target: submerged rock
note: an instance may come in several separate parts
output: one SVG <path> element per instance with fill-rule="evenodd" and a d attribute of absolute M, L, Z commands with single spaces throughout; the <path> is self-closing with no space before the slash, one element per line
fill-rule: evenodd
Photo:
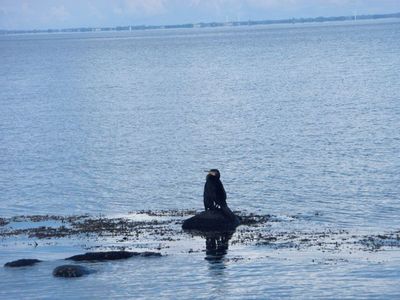
<path fill-rule="evenodd" d="M 73 257 L 66 258 L 66 260 L 81 261 L 100 261 L 113 260 L 126 259 L 135 256 L 141 256 L 145 257 L 152 256 L 161 256 L 161 254 L 156 252 L 139 252 L 119 251 L 109 251 L 105 252 L 89 252 L 84 254 L 72 256 Z"/>
<path fill-rule="evenodd" d="M 4 266 L 5 267 L 19 267 L 32 266 L 38 263 L 43 261 L 36 259 L 20 259 L 11 262 L 7 262 Z"/>
<path fill-rule="evenodd" d="M 0 226 L 4 226 L 8 224 L 10 222 L 4 218 L 0 218 Z"/>
<path fill-rule="evenodd" d="M 53 276 L 58 277 L 72 278 L 76 277 L 80 277 L 91 273 L 90 270 L 82 266 L 78 265 L 63 265 L 56 267 L 53 271 Z"/>
<path fill-rule="evenodd" d="M 236 227 L 240 225 L 240 221 L 238 217 L 232 214 L 233 216 L 231 219 L 218 210 L 207 210 L 209 211 L 204 211 L 184 221 L 182 228 L 185 230 L 208 231 L 235 231 Z"/>
<path fill-rule="evenodd" d="M 76 255 L 65 259 L 68 259 L 66 260 L 81 261 L 92 261 L 111 260 L 126 259 L 131 257 L 134 255 L 133 252 L 123 251 L 110 251 L 108 252 L 89 252 L 84 254 Z"/>
<path fill-rule="evenodd" d="M 143 252 L 139 253 L 137 251 L 135 255 L 139 255 L 143 257 L 160 257 L 162 256 L 161 253 L 156 252 L 144 251 L 146 252 Z"/>

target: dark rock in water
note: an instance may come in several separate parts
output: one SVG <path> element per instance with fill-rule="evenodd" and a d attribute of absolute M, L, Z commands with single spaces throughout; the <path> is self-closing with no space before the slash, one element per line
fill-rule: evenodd
<path fill-rule="evenodd" d="M 133 252 L 123 251 L 110 251 L 108 252 L 89 252 L 84 254 L 72 256 L 73 257 L 66 258 L 67 260 L 80 261 L 98 261 L 111 260 L 126 259 L 131 257 L 135 254 Z"/>
<path fill-rule="evenodd" d="M 53 271 L 53 276 L 58 277 L 72 278 L 76 277 L 80 277 L 91 273 L 88 269 L 82 266 L 78 265 L 63 265 L 56 267 Z"/>
<path fill-rule="evenodd" d="M 3 266 L 6 267 L 19 267 L 32 266 L 37 263 L 41 262 L 41 260 L 35 259 L 20 259 L 15 261 L 9 262 L 8 262 Z"/>
<path fill-rule="evenodd" d="M 216 210 L 207 210 L 209 211 L 204 211 L 184 221 L 182 228 L 185 230 L 208 231 L 234 231 L 239 224 L 240 226 L 240 220 L 235 215 L 234 218 L 229 218 L 220 211 Z"/>
<path fill-rule="evenodd" d="M 8 224 L 9 222 L 9 221 L 3 218 L 0 218 L 0 226 L 4 226 Z"/>
<path fill-rule="evenodd" d="M 156 252 L 152 252 L 146 251 L 147 252 L 138 253 L 140 256 L 145 257 L 160 257 L 162 256 L 161 253 Z"/>
<path fill-rule="evenodd" d="M 161 254 L 156 252 L 139 252 L 119 251 L 110 251 L 106 252 L 89 252 L 84 254 L 72 256 L 73 257 L 66 258 L 67 260 L 80 261 L 100 261 L 113 260 L 126 259 L 135 256 L 141 256 L 145 257 L 154 256 L 161 256 Z"/>

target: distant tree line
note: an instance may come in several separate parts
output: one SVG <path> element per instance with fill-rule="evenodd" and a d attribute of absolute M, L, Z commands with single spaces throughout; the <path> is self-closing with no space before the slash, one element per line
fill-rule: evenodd
<path fill-rule="evenodd" d="M 383 19 L 394 18 L 400 18 L 400 13 L 394 13 L 390 14 L 376 14 L 368 15 L 346 16 L 327 17 L 305 18 L 295 18 L 275 20 L 254 20 L 244 21 L 222 22 L 194 23 L 196 24 L 189 23 L 185 24 L 165 25 L 142 25 L 128 26 L 106 27 L 85 27 L 73 28 L 57 29 L 35 30 L 0 30 L 1 35 L 9 34 L 42 33 L 56 33 L 89 32 L 123 31 L 158 29 L 198 28 L 213 27 L 238 26 L 267 25 L 276 24 L 291 24 L 302 23 L 325 22 L 340 21 L 363 20 Z"/>

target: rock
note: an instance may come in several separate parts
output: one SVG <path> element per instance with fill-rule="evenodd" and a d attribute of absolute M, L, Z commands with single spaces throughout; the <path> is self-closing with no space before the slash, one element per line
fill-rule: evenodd
<path fill-rule="evenodd" d="M 67 260 L 80 261 L 100 261 L 111 260 L 126 259 L 132 257 L 134 254 L 134 252 L 122 251 L 109 251 L 107 252 L 89 252 L 84 254 L 72 256 L 73 257 L 66 258 Z"/>
<path fill-rule="evenodd" d="M 109 251 L 105 252 L 89 252 L 84 254 L 72 256 L 73 257 L 66 258 L 66 260 L 81 261 L 100 261 L 113 260 L 126 259 L 135 256 L 141 256 L 145 257 L 154 256 L 161 256 L 161 254 L 156 252 L 139 252 L 119 251 Z"/>
<path fill-rule="evenodd" d="M 221 211 L 217 210 L 207 210 L 209 211 L 204 211 L 184 221 L 182 227 L 184 230 L 207 231 L 218 231 L 222 232 L 227 231 L 234 231 L 240 223 L 239 218 L 232 214 L 235 218 L 229 218 L 222 213 Z"/>
<path fill-rule="evenodd" d="M 160 257 L 162 256 L 161 253 L 155 252 L 146 251 L 138 254 L 141 256 L 144 257 Z"/>
<path fill-rule="evenodd" d="M 91 273 L 90 270 L 82 266 L 78 265 L 63 265 L 56 267 L 53 271 L 53 276 L 58 277 L 72 278 L 76 277 L 80 277 Z"/>
<path fill-rule="evenodd" d="M 10 222 L 4 218 L 0 218 L 0 226 L 4 226 L 8 224 Z"/>
<path fill-rule="evenodd" d="M 36 264 L 37 263 L 41 262 L 41 260 L 35 259 L 20 259 L 15 261 L 9 262 L 8 262 L 3 266 L 6 267 L 19 267 L 32 266 Z"/>

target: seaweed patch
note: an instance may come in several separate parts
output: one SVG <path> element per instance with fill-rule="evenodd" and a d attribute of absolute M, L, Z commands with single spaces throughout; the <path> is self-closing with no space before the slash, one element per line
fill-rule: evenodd
<path fill-rule="evenodd" d="M 179 248 L 183 244 L 187 248 L 186 253 L 197 253 L 201 250 L 191 245 L 195 238 L 199 242 L 195 234 L 185 232 L 180 228 L 186 217 L 197 213 L 193 210 L 161 210 L 159 211 L 143 211 L 131 212 L 123 216 L 113 217 L 82 215 L 65 216 L 55 215 L 45 215 L 17 216 L 9 218 L 0 218 L 0 238 L 5 242 L 9 239 L 19 239 L 30 245 L 57 244 L 57 240 L 82 241 L 83 249 L 111 249 L 122 250 L 143 248 L 149 250 L 166 250 L 174 247 Z M 234 233 L 229 236 L 228 243 L 233 246 L 251 246 L 267 248 L 271 250 L 284 249 L 302 250 L 311 249 L 324 252 L 357 251 L 382 251 L 388 248 L 400 248 L 400 231 L 362 235 L 339 229 L 321 228 L 312 225 L 308 231 L 298 229 L 289 225 L 298 222 L 311 222 L 297 215 L 293 216 L 278 216 L 266 214 L 256 214 L 243 212 L 234 212 L 239 218 L 241 223 Z"/>

